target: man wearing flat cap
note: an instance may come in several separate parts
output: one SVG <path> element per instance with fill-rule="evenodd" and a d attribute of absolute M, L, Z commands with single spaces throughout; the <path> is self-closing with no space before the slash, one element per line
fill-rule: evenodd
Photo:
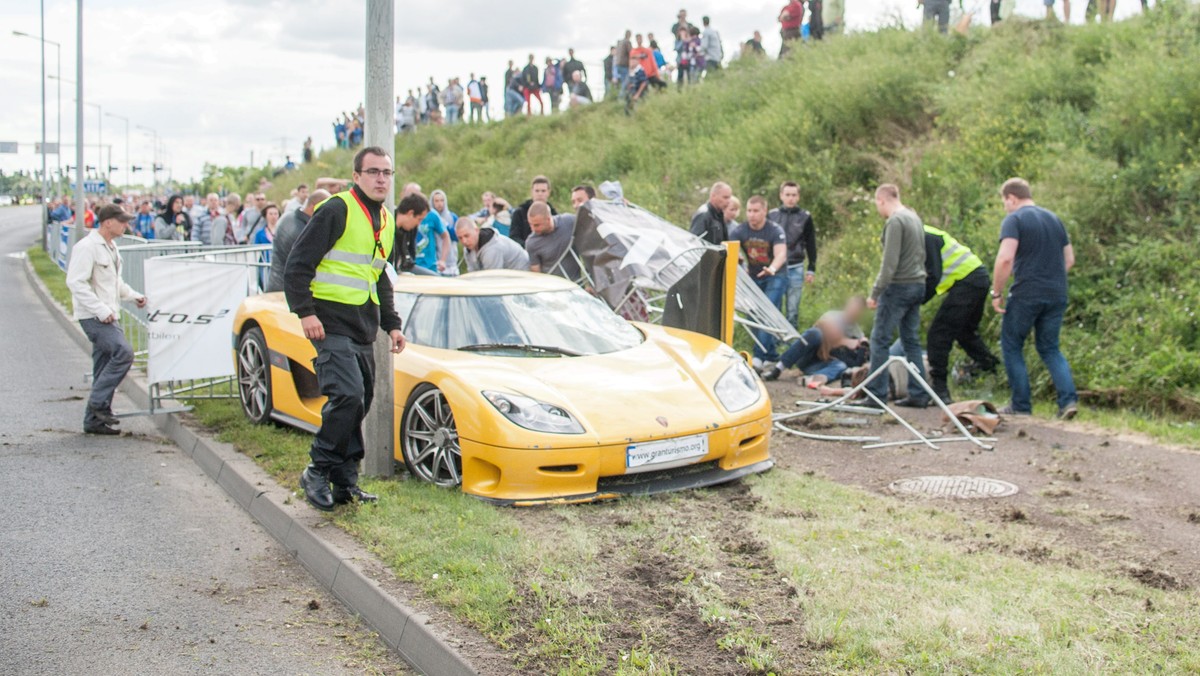
<path fill-rule="evenodd" d="M 119 423 L 111 408 L 114 392 L 133 364 L 134 353 L 119 323 L 121 301 L 134 300 L 139 308 L 146 305 L 146 297 L 126 284 L 121 277 L 123 261 L 113 241 L 125 233 L 127 223 L 134 218 L 116 205 L 104 205 L 96 216 L 96 227 L 77 243 L 71 253 L 67 274 L 67 284 L 72 296 L 73 314 L 93 346 L 93 382 L 84 417 L 84 432 L 90 434 L 115 435 L 120 433 L 113 427 Z"/>

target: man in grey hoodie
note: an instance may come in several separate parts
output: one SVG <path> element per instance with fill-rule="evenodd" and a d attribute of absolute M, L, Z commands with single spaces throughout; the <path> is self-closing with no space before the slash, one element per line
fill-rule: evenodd
<path fill-rule="evenodd" d="M 925 238 L 923 224 L 919 216 L 901 203 L 899 188 L 892 184 L 883 184 L 876 189 L 875 198 L 878 213 L 886 220 L 882 236 L 883 254 L 879 274 L 867 301 L 868 307 L 876 311 L 870 343 L 870 374 L 879 369 L 888 358 L 889 346 L 897 329 L 907 360 L 915 365 L 925 379 L 919 331 L 920 327 L 919 311 L 925 295 Z M 929 397 L 922 389 L 910 388 L 910 395 L 896 402 L 897 405 L 922 408 L 928 405 Z M 868 385 L 868 389 L 883 402 L 888 395 L 889 378 L 886 370 Z M 874 400 L 868 400 L 868 405 L 875 405 Z"/>
<path fill-rule="evenodd" d="M 701 38 L 701 47 L 704 53 L 705 59 L 705 69 L 708 74 L 721 69 L 721 64 L 724 54 L 719 33 L 710 26 L 710 19 L 707 15 L 702 18 L 703 28 Z"/>

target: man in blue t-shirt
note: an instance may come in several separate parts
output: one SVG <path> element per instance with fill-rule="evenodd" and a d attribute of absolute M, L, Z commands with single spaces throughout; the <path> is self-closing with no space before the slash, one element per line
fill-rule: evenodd
<path fill-rule="evenodd" d="M 416 254 L 414 260 L 415 265 L 435 274 L 441 273 L 446 270 L 447 256 L 451 244 L 447 228 L 438 214 L 431 209 L 418 226 L 416 234 Z"/>
<path fill-rule="evenodd" d="M 756 195 L 747 200 L 747 222 L 735 227 L 730 236 L 730 240 L 739 241 L 746 261 L 749 274 L 775 307 L 779 307 L 787 289 L 787 274 L 777 274 L 785 269 L 787 254 L 786 235 L 780 226 L 767 220 L 767 201 L 761 196 Z M 756 369 L 764 368 L 767 364 L 778 360 L 775 336 L 764 331 L 755 331 L 756 340 L 753 363 Z"/>
<path fill-rule="evenodd" d="M 1001 347 L 1011 393 L 1011 403 L 1001 413 L 1028 415 L 1032 410 L 1029 376 L 1023 354 L 1024 343 L 1031 331 L 1036 332 L 1036 350 L 1048 369 L 1057 391 L 1058 418 L 1071 419 L 1077 412 L 1077 395 L 1070 367 L 1060 350 L 1059 337 L 1068 300 L 1067 272 L 1075 265 L 1074 253 L 1063 223 L 1053 212 L 1038 206 L 1033 201 L 1029 184 L 1021 177 L 1007 180 L 1000 191 L 1008 215 L 1001 224 L 1000 248 L 996 258 L 991 292 L 993 309 L 1002 314 Z M 1011 273 L 1014 279 L 1006 303 L 1003 292 Z"/>

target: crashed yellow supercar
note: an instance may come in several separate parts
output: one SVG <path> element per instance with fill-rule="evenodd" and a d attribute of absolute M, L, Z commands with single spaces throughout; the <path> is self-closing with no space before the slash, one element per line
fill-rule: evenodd
<path fill-rule="evenodd" d="M 698 333 L 624 320 L 601 301 L 565 279 L 538 273 L 488 271 L 447 278 L 405 275 L 395 284 L 395 300 L 409 345 L 393 358 L 395 415 L 394 455 L 414 477 L 497 503 L 514 505 L 584 501 L 716 484 L 770 469 L 771 404 L 764 386 L 742 356 L 722 342 Z M 250 297 L 240 307 L 233 325 L 240 398 L 245 414 L 256 423 L 272 420 L 313 432 L 319 427 L 323 401 L 312 365 L 316 353 L 280 292 Z"/>

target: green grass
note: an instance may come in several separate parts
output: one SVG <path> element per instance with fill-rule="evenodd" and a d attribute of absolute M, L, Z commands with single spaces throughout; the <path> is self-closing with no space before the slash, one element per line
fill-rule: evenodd
<path fill-rule="evenodd" d="M 1104 572 L 1084 553 L 1061 549 L 1028 526 L 986 524 L 928 507 L 913 505 L 794 473 L 778 470 L 755 481 L 755 489 L 768 505 L 780 508 L 802 505 L 817 516 L 802 520 L 765 514 L 756 519 L 756 527 L 771 542 L 779 571 L 813 593 L 803 597 L 808 640 L 825 648 L 819 655 L 823 671 L 874 673 L 881 671 L 957 673 L 1182 673 L 1200 670 L 1200 603 L 1192 592 L 1152 590 L 1118 574 Z"/>
<path fill-rule="evenodd" d="M 71 308 L 71 295 L 66 283 L 64 274 L 55 261 L 54 262 L 38 244 L 26 250 L 26 255 L 36 273 L 46 286 L 51 296 L 55 301 L 69 312 Z"/>

